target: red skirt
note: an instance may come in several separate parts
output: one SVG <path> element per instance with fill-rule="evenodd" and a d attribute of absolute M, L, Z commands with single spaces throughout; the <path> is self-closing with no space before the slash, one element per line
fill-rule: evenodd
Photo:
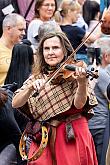
<path fill-rule="evenodd" d="M 57 165 L 98 165 L 95 149 L 95 148 L 91 133 L 90 132 L 88 127 L 88 123 L 85 117 L 82 116 L 82 117 L 71 122 L 74 130 L 75 136 L 75 140 L 74 140 L 70 142 L 66 142 L 66 138 L 65 127 L 66 123 L 64 122 L 63 122 L 57 127 L 57 131 L 55 145 L 55 152 L 57 161 Z M 44 149 L 43 153 L 40 158 L 35 161 L 28 163 L 28 165 L 52 165 L 51 153 L 50 150 L 49 146 L 47 146 L 46 149 Z M 29 157 L 31 156 L 33 152 L 37 149 L 37 145 L 36 144 L 32 142 L 30 148 L 29 153 Z"/>

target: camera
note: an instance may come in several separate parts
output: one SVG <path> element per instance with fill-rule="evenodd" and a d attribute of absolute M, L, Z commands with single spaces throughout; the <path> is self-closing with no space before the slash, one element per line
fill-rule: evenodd
<path fill-rule="evenodd" d="M 88 61 L 88 65 L 92 65 L 94 61 L 95 58 L 96 60 L 96 65 L 102 64 L 101 63 L 101 58 L 100 54 L 101 52 L 100 48 L 88 47 L 87 49 Z"/>

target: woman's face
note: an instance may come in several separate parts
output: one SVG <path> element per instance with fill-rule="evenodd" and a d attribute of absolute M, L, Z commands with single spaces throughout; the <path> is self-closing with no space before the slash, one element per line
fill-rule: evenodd
<path fill-rule="evenodd" d="M 55 1 L 53 0 L 44 0 L 44 3 L 43 1 L 41 8 L 40 6 L 39 11 L 40 19 L 43 21 L 47 21 L 52 17 L 55 10 Z"/>
<path fill-rule="evenodd" d="M 69 20 L 70 18 L 72 23 L 78 22 L 77 21 L 79 17 L 80 11 L 80 10 L 69 10 L 68 13 Z"/>
<path fill-rule="evenodd" d="M 64 54 L 60 39 L 56 36 L 51 38 L 50 38 L 44 41 L 43 48 L 43 52 L 44 58 L 46 63 L 51 66 L 55 66 L 63 60 L 64 56 Z"/>
<path fill-rule="evenodd" d="M 78 0 L 78 2 L 82 7 L 83 5 L 86 0 Z"/>
<path fill-rule="evenodd" d="M 79 11 L 75 10 L 77 11 L 72 11 L 70 12 L 70 16 L 72 20 L 72 23 L 76 23 L 79 17 L 80 11 Z"/>

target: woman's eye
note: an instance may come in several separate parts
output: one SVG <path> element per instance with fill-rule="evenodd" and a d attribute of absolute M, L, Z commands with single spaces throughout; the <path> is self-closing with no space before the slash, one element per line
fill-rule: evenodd
<path fill-rule="evenodd" d="M 57 46 L 53 46 L 51 47 L 44 47 L 45 52 L 46 51 L 50 51 L 51 50 L 56 51 L 62 47 Z"/>
<path fill-rule="evenodd" d="M 54 46 L 53 49 L 55 50 L 60 48 L 58 46 Z"/>
<path fill-rule="evenodd" d="M 50 48 L 49 47 L 45 47 L 44 50 L 50 50 Z"/>

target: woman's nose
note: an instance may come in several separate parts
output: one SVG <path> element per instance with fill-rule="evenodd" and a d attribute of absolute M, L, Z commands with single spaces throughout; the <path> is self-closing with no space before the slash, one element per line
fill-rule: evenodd
<path fill-rule="evenodd" d="M 49 52 L 47 53 L 51 54 L 55 52 L 54 51 L 53 48 L 49 48 Z"/>

